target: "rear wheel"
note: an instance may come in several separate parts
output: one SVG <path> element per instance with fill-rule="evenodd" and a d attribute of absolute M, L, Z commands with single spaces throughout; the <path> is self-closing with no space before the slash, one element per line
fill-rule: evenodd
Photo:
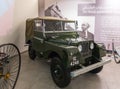
<path fill-rule="evenodd" d="M 103 66 L 99 67 L 91 71 L 90 72 L 94 74 L 101 72 L 103 68 Z"/>
<path fill-rule="evenodd" d="M 54 81 L 58 87 L 63 88 L 67 86 L 67 84 L 68 86 L 71 80 L 70 73 L 69 69 L 65 68 L 64 66 L 58 57 L 54 57 L 53 59 L 52 57 L 51 66 L 51 74 Z"/>
<path fill-rule="evenodd" d="M 36 56 L 36 53 L 31 44 L 30 43 L 28 50 L 28 52 L 30 59 L 35 60 Z"/>

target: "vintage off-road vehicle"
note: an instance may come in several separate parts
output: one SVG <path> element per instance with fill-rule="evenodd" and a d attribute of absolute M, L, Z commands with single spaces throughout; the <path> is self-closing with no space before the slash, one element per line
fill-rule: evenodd
<path fill-rule="evenodd" d="M 29 57 L 33 60 L 37 57 L 35 56 L 41 57 L 41 56 L 45 59 L 50 59 L 51 61 L 50 70 L 51 68 L 51 74 L 53 79 L 57 86 L 61 87 L 62 88 L 67 86 L 70 82 L 72 78 L 84 73 L 89 72 L 94 73 L 98 73 L 103 69 L 103 65 L 111 61 L 109 60 L 102 60 L 102 57 L 106 55 L 105 48 L 106 47 L 102 44 L 96 44 L 93 40 L 87 41 L 89 40 L 80 37 L 79 33 L 80 32 L 76 30 L 77 28 L 77 21 L 71 20 L 61 19 L 53 17 L 36 17 L 38 18 L 27 19 L 26 22 L 26 44 L 29 44 L 29 50 L 28 48 Z"/>

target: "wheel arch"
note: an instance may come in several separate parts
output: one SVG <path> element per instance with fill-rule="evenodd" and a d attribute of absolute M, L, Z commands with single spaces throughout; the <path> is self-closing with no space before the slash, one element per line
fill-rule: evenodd
<path fill-rule="evenodd" d="M 68 62 L 68 55 L 67 54 L 63 49 L 62 52 L 53 51 L 49 52 L 48 58 L 58 57 L 65 66 L 67 66 Z"/>
<path fill-rule="evenodd" d="M 57 53 L 58 52 L 53 51 L 49 52 L 48 57 L 48 58 L 59 57 L 61 59 L 63 59 L 59 56 L 61 55 Z"/>

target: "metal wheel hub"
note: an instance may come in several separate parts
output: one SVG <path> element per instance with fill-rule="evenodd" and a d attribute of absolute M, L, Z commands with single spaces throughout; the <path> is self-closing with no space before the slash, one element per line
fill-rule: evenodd
<path fill-rule="evenodd" d="M 55 78 L 60 79 L 62 79 L 63 75 L 63 73 L 62 69 L 58 64 L 55 68 L 54 72 Z"/>
<path fill-rule="evenodd" d="M 6 80 L 10 78 L 11 74 L 10 76 L 10 73 L 6 73 L 8 74 L 4 75 L 4 79 Z"/>

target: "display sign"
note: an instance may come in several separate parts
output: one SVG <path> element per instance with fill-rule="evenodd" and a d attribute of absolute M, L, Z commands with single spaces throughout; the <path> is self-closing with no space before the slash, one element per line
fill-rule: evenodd
<path fill-rule="evenodd" d="M 119 4 L 120 6 L 120 1 L 116 0 L 118 1 L 112 0 L 96 0 L 96 3 L 95 3 L 79 4 L 78 7 L 78 16 L 95 16 L 95 31 L 94 40 L 98 42 L 101 42 L 105 44 L 107 49 L 110 50 L 112 49 L 112 40 L 114 40 L 114 42 L 115 46 L 119 46 L 120 44 L 120 34 L 119 36 L 120 32 L 120 8 Z"/>

